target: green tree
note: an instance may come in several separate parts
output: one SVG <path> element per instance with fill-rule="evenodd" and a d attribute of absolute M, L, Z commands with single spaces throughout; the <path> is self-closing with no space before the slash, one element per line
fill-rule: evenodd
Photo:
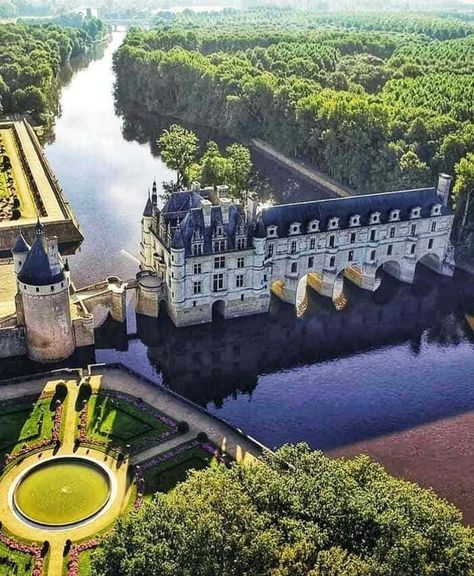
<path fill-rule="evenodd" d="M 163 132 L 157 143 L 164 161 L 169 168 L 177 172 L 177 186 L 188 186 L 188 173 L 190 168 L 194 161 L 198 147 L 198 139 L 195 133 L 175 124 Z"/>
<path fill-rule="evenodd" d="M 226 183 L 226 179 L 229 168 L 227 159 L 222 156 L 215 141 L 208 142 L 206 151 L 202 157 L 200 163 L 200 181 L 203 186 L 214 186 Z"/>
<path fill-rule="evenodd" d="M 232 196 L 240 197 L 246 189 L 248 185 L 250 176 L 253 168 L 253 164 L 251 158 L 250 150 L 242 145 L 237 143 L 227 146 L 226 153 L 227 153 L 226 174 L 226 183 L 229 185 Z"/>
<path fill-rule="evenodd" d="M 454 204 L 457 210 L 459 217 L 459 235 L 462 240 L 469 236 L 474 232 L 474 153 L 470 153 L 458 163 L 455 167 L 456 180 L 453 189 L 453 194 Z"/>
<path fill-rule="evenodd" d="M 141 573 L 150 576 L 332 576 L 470 576 L 474 558 L 473 530 L 462 526 L 460 513 L 452 506 L 439 499 L 434 493 L 390 476 L 382 467 L 364 456 L 350 460 L 329 458 L 302 445 L 286 446 L 252 466 L 217 467 L 193 473 L 170 493 L 157 495 L 153 503 L 144 507 L 139 513 L 122 518 L 93 559 L 93 573 L 98 576 L 134 576 Z"/>

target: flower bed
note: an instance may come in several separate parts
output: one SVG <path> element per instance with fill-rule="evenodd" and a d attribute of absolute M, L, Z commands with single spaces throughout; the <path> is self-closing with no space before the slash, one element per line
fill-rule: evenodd
<path fill-rule="evenodd" d="M 8 548 L 13 551 L 31 555 L 34 559 L 34 564 L 32 574 L 32 576 L 42 576 L 43 572 L 44 560 L 43 556 L 41 554 L 41 548 L 33 544 L 27 544 L 18 542 L 6 535 L 2 532 L 0 532 L 0 542 L 4 544 Z"/>
<path fill-rule="evenodd" d="M 173 449 L 158 455 L 147 461 L 138 468 L 142 471 L 145 471 L 150 469 L 165 461 L 175 457 L 193 448 L 200 448 L 213 456 L 221 463 L 227 465 L 230 463 L 229 457 L 224 455 L 217 447 L 208 442 L 202 442 L 198 440 L 191 440 Z"/>
<path fill-rule="evenodd" d="M 79 557 L 81 553 L 90 550 L 94 549 L 100 545 L 100 540 L 96 538 L 76 545 L 72 546 L 70 554 L 70 559 L 68 563 L 68 569 L 67 576 L 79 576 L 80 564 Z"/>

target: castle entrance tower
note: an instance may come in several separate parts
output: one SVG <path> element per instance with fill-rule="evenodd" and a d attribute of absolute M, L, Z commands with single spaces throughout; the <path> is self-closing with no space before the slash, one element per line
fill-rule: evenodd
<path fill-rule="evenodd" d="M 64 267 L 58 250 L 57 238 L 46 240 L 43 226 L 38 220 L 35 239 L 30 249 L 20 241 L 13 253 L 18 288 L 17 307 L 19 307 L 17 317 L 25 325 L 27 338 L 28 354 L 32 360 L 43 363 L 60 361 L 67 358 L 74 352 L 75 342 L 71 316 L 69 287 L 70 283 L 69 271 Z"/>

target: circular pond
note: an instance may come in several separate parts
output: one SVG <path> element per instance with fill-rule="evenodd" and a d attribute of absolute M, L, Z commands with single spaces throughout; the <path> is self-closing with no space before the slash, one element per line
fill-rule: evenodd
<path fill-rule="evenodd" d="M 22 476 L 18 482 L 13 495 L 14 505 L 18 513 L 28 521 L 45 526 L 67 526 L 82 522 L 98 514 L 106 505 L 110 497 L 110 480 L 106 470 L 94 462 L 83 458 L 62 457 L 52 459 L 32 467 Z"/>

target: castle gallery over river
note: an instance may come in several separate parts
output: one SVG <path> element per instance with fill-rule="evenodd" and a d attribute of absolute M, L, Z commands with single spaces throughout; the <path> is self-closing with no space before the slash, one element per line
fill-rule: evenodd
<path fill-rule="evenodd" d="M 38 220 L 31 246 L 20 231 L 11 251 L 14 267 L 13 312 L 0 318 L 0 357 L 27 355 L 37 362 L 55 362 L 69 357 L 76 349 L 94 345 L 95 331 L 108 314 L 122 323 L 126 319 L 126 289 L 137 289 L 136 309 L 139 314 L 157 318 L 164 308 L 177 327 L 210 322 L 215 314 L 228 318 L 264 313 L 269 309 L 271 293 L 301 309 L 308 286 L 323 296 L 331 298 L 338 309 L 345 307 L 344 280 L 350 280 L 361 288 L 373 292 L 380 286 L 383 271 L 403 282 L 412 283 L 418 261 L 440 274 L 452 276 L 454 272 L 453 250 L 450 240 L 454 216 L 448 204 L 451 176 L 440 174 L 438 187 L 262 207 L 250 196 L 244 204 L 227 198 L 227 186 L 203 189 L 195 182 L 191 189 L 172 193 L 163 207 L 159 209 L 157 187 L 155 182 L 143 213 L 139 272 L 136 279 L 123 283 L 117 276 L 78 290 L 71 280 L 68 264 L 60 254 L 61 244 L 55 236 L 48 238 L 42 220 L 48 219 L 47 206 L 42 204 L 42 218 Z M 41 155 L 43 167 L 54 181 L 45 158 Z M 26 155 L 22 161 L 23 169 L 29 174 Z"/>

